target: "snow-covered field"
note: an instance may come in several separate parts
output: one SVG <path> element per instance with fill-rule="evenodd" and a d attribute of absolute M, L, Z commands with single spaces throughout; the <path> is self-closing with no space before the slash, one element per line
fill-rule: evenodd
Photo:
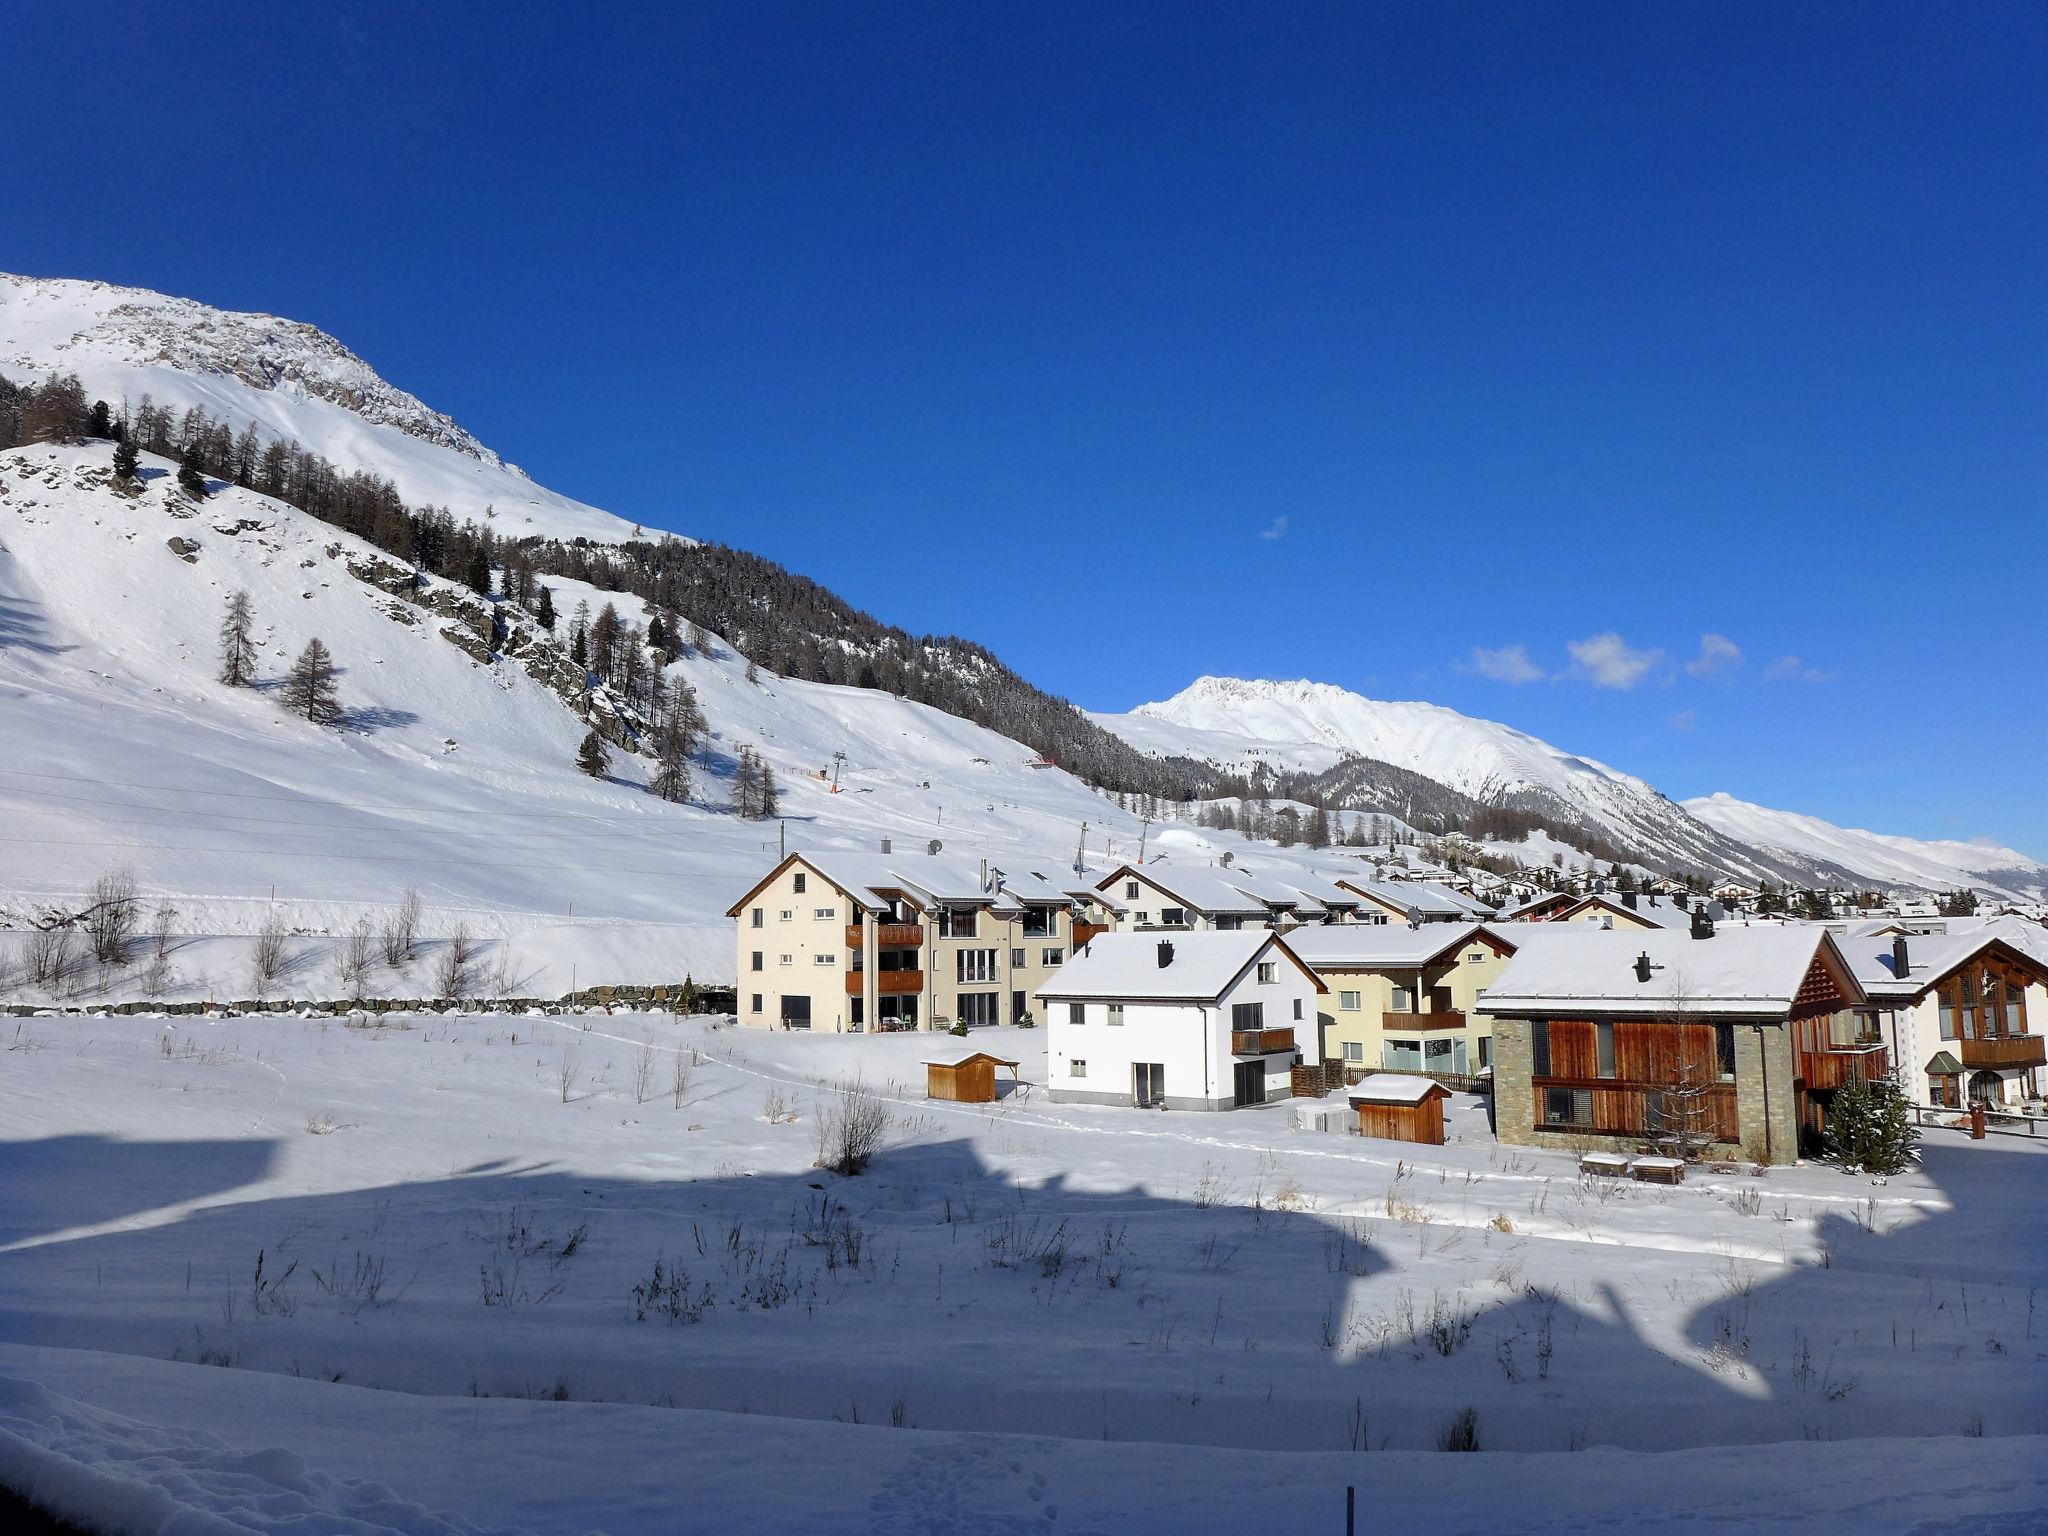
<path fill-rule="evenodd" d="M 1582 1185 L 1563 1156 L 1497 1148 L 1474 1101 L 1456 1101 L 1450 1146 L 1417 1148 L 1301 1130 L 1290 1106 L 1213 1117 L 1045 1104 L 1042 1033 L 989 1031 L 976 1042 L 1020 1059 L 1022 1083 L 992 1107 L 924 1100 L 928 1037 L 767 1036 L 657 1015 L 406 1017 L 369 1029 L 317 1018 L 35 1018 L 0 1043 L 0 1471 L 84 1512 L 198 1506 L 261 1529 L 536 1530 L 1113 1530 L 1340 1529 L 1344 1486 L 1359 1488 L 1367 1529 L 1652 1529 L 1680 1519 L 1730 1531 L 1796 1518 L 1814 1530 L 2039 1530 L 2048 1521 L 2039 1184 L 2048 1150 L 2017 1141 L 1930 1143 L 1923 1171 L 1879 1186 L 1816 1167 L 1660 1189 Z M 850 1179 L 816 1169 L 815 1131 L 855 1075 L 886 1097 L 893 1123 L 869 1171 Z M 1446 1464 L 1439 1443 L 1467 1409 L 1483 1454 Z"/>

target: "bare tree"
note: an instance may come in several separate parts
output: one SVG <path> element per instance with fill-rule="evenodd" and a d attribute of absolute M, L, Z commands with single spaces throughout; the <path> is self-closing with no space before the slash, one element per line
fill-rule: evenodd
<path fill-rule="evenodd" d="M 360 918 L 341 942 L 339 960 L 340 980 L 350 1001 L 360 1001 L 365 993 L 368 974 L 374 959 L 372 928 L 368 917 Z"/>
<path fill-rule="evenodd" d="M 656 1049 L 651 1040 L 644 1039 L 635 1056 L 632 1069 L 635 1100 L 636 1104 L 644 1103 L 651 1095 L 656 1055 Z"/>
<path fill-rule="evenodd" d="M 394 969 L 409 963 L 416 952 L 421 911 L 421 899 L 416 885 L 409 885 L 396 906 L 385 918 L 381 931 L 381 940 L 384 963 Z"/>
<path fill-rule="evenodd" d="M 143 979 L 144 994 L 151 999 L 159 998 L 168 989 L 171 976 L 171 943 L 176 912 L 169 904 L 160 902 L 155 912 L 151 926 L 149 960 Z"/>
<path fill-rule="evenodd" d="M 675 1108 L 681 1109 L 687 1092 L 693 1060 L 692 1054 L 678 1048 L 673 1054 L 670 1088 Z"/>
<path fill-rule="evenodd" d="M 264 1000 L 283 972 L 285 959 L 286 929 L 273 908 L 266 916 L 256 935 L 252 956 L 252 977 L 257 999 Z"/>
<path fill-rule="evenodd" d="M 1692 1009 L 1685 977 L 1678 973 L 1670 984 L 1667 1028 L 1659 1030 L 1661 1048 L 1655 1070 L 1663 1086 L 1651 1096 L 1646 1117 L 1648 1136 L 1664 1155 L 1694 1161 L 1704 1156 L 1716 1139 L 1715 1093 L 1720 1084 L 1717 1024 L 1699 1020 Z"/>
<path fill-rule="evenodd" d="M 580 1079 L 580 1046 L 572 1046 L 564 1050 L 558 1062 L 555 1076 L 561 1102 L 565 1104 L 569 1102 Z"/>
<path fill-rule="evenodd" d="M 850 1177 L 862 1173 L 880 1147 L 893 1119 L 888 1106 L 858 1075 L 842 1083 L 836 1093 L 820 1103 L 815 1128 L 816 1166 Z"/>
<path fill-rule="evenodd" d="M 334 681 L 336 670 L 328 649 L 317 636 L 309 639 L 288 673 L 280 692 L 281 701 L 287 710 L 320 725 L 334 724 L 341 719 L 342 710 Z"/>
<path fill-rule="evenodd" d="M 126 965 L 139 913 L 136 877 L 132 870 L 124 867 L 102 874 L 91 888 L 89 904 L 82 918 L 95 960 L 103 966 Z"/>
<path fill-rule="evenodd" d="M 253 611 L 248 591 L 240 590 L 230 596 L 219 631 L 221 662 L 220 681 L 230 686 L 247 686 L 254 680 L 255 648 L 253 637 Z"/>
<path fill-rule="evenodd" d="M 74 978 L 83 966 L 84 961 L 76 930 L 66 924 L 31 931 L 24 946 L 23 961 L 26 975 L 33 985 L 55 992 Z"/>
<path fill-rule="evenodd" d="M 474 938 L 466 922 L 458 922 L 441 954 L 436 967 L 436 988 L 441 996 L 459 1000 L 468 990 L 476 948 Z"/>

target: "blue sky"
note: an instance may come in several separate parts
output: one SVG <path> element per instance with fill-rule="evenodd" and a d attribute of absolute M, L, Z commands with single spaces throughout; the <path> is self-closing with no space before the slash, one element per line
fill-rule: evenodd
<path fill-rule="evenodd" d="M 2048 856 L 2048 715 L 2041 601 L 2048 556 L 2048 15 L 2037 5 L 960 7 L 955 5 L 602 7 L 47 7 L 9 19 L 11 153 L 0 165 L 0 268 L 122 281 L 317 322 L 554 487 L 633 517 L 781 558 L 895 623 L 981 638 L 1031 678 L 1092 707 L 1125 708 L 1207 673 L 1316 678 L 1501 719 L 1646 776 L 1675 797 L 1718 790 L 1885 831 L 1998 838 Z"/>

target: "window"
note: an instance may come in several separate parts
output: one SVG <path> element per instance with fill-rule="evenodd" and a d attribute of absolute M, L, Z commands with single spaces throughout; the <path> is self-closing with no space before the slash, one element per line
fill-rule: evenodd
<path fill-rule="evenodd" d="M 1125 1014 L 1124 1005 L 1118 1001 L 1107 1004 L 1107 1022 L 1110 1026 L 1121 1027 L 1125 1021 Z"/>
<path fill-rule="evenodd" d="M 1303 1019 L 1303 1000 L 1298 997 L 1292 1000 L 1292 1016 L 1297 1022 Z"/>
<path fill-rule="evenodd" d="M 976 936 L 977 908 L 941 908 L 939 912 L 939 936 L 949 938 L 972 938 Z"/>
<path fill-rule="evenodd" d="M 1010 964 L 1012 968 L 1021 968 L 1027 965 L 1027 951 L 1023 948 L 1011 948 L 1010 953 Z"/>
<path fill-rule="evenodd" d="M 1469 964 L 1475 964 L 1483 962 L 1488 956 L 1488 952 L 1482 948 L 1466 953 L 1465 962 Z"/>
<path fill-rule="evenodd" d="M 971 1027 L 988 1027 L 997 1024 L 999 1013 L 999 998 L 996 992 L 960 993 L 957 998 L 956 1018 L 959 1023 Z"/>
<path fill-rule="evenodd" d="M 1399 1013 L 1414 1012 L 1414 995 L 1410 988 L 1397 984 L 1391 987 L 1390 1011 Z"/>
<path fill-rule="evenodd" d="M 764 953 L 759 951 L 753 951 L 750 958 L 750 971 L 759 972 L 764 969 Z"/>
<path fill-rule="evenodd" d="M 787 953 L 781 953 L 778 958 L 779 965 L 786 967 L 792 965 L 793 961 L 792 955 Z"/>
<path fill-rule="evenodd" d="M 1420 1070 L 1422 1066 L 1422 1052 L 1420 1039 L 1389 1039 L 1383 1043 L 1383 1066 L 1395 1070 Z"/>
<path fill-rule="evenodd" d="M 1550 1077 L 1552 1069 L 1548 1020 L 1532 1021 L 1530 1028 L 1532 1075 L 1538 1077 Z"/>
<path fill-rule="evenodd" d="M 1084 1025 L 1086 1021 L 1086 1011 L 1085 1004 L 1078 1002 L 1068 1004 L 1068 1022 L 1073 1025 Z"/>
<path fill-rule="evenodd" d="M 1725 1023 L 1715 1023 L 1715 1055 L 1718 1074 L 1723 1081 L 1732 1081 L 1736 1075 L 1736 1064 L 1734 1042 L 1734 1024 Z"/>
<path fill-rule="evenodd" d="M 1592 1123 L 1592 1093 L 1591 1089 L 1546 1088 L 1543 1099 L 1543 1124 L 1547 1127 L 1590 1127 Z"/>
<path fill-rule="evenodd" d="M 1160 911 L 1160 922 L 1162 926 L 1186 926 L 1187 922 L 1186 909 L 1179 907 L 1165 907 Z"/>
<path fill-rule="evenodd" d="M 814 917 L 819 920 L 830 921 L 836 919 L 836 907 L 821 907 L 814 910 Z"/>
<path fill-rule="evenodd" d="M 1058 967 L 1064 963 L 1064 949 L 1060 947 L 1044 947 L 1041 953 L 1041 963 L 1048 967 Z"/>
<path fill-rule="evenodd" d="M 1057 919 L 1055 909 L 1044 906 L 1030 906 L 1025 909 L 1020 926 L 1020 934 L 1027 938 L 1042 938 L 1057 935 Z"/>
<path fill-rule="evenodd" d="M 1257 981 L 1261 984 L 1274 984 L 1277 980 L 1277 962 L 1260 962 L 1257 968 Z"/>
<path fill-rule="evenodd" d="M 1364 1047 L 1362 1042 L 1356 1041 L 1343 1041 L 1342 1046 L 1342 1059 L 1348 1063 L 1362 1063 L 1364 1058 Z"/>
<path fill-rule="evenodd" d="M 993 948 L 956 951 L 956 980 L 961 983 L 993 981 L 996 976 L 996 952 Z"/>
<path fill-rule="evenodd" d="M 1137 880 L 1128 880 L 1125 886 L 1125 899 L 1137 899 L 1140 893 L 1140 886 Z"/>
<path fill-rule="evenodd" d="M 756 906 L 750 913 L 750 926 L 757 929 L 764 926 L 765 918 L 765 909 Z"/>
<path fill-rule="evenodd" d="M 1145 911 L 1140 911 L 1136 913 L 1136 922 L 1139 927 L 1147 926 L 1150 922 L 1150 914 Z"/>
<path fill-rule="evenodd" d="M 1258 1002 L 1232 1004 L 1232 1028 L 1236 1031 L 1255 1031 L 1263 1028 L 1263 1004 Z"/>
<path fill-rule="evenodd" d="M 793 876 L 793 884 L 792 888 L 794 894 L 805 894 L 807 876 L 802 872 L 795 872 Z"/>
<path fill-rule="evenodd" d="M 790 922 L 793 918 L 793 909 L 781 909 L 779 912 L 779 921 L 784 922 Z"/>
<path fill-rule="evenodd" d="M 1596 1075 L 1601 1078 L 1614 1078 L 1616 1073 L 1614 1034 L 1614 1025 L 1608 1022 L 1597 1022 L 1595 1026 L 1596 1058 Z"/>
<path fill-rule="evenodd" d="M 1075 1058 L 1069 1060 L 1069 1078 L 1085 1078 L 1087 1074 L 1087 1064 L 1085 1059 Z"/>
<path fill-rule="evenodd" d="M 1491 1066 L 1491 1037 L 1480 1037 L 1477 1042 L 1478 1066 L 1483 1069 Z"/>
<path fill-rule="evenodd" d="M 820 952 L 814 955 L 814 965 L 821 966 L 834 966 L 837 962 L 837 954 L 830 952 Z"/>
<path fill-rule="evenodd" d="M 1362 1009 L 1361 992 L 1356 990 L 1341 991 L 1339 995 L 1339 1005 L 1340 1011 L 1358 1012 Z"/>
<path fill-rule="evenodd" d="M 757 1014 L 763 1012 L 763 994 L 750 994 L 750 1012 Z"/>

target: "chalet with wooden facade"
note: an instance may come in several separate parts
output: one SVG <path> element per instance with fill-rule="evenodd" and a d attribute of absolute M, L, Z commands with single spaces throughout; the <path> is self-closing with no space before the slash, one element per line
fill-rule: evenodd
<path fill-rule="evenodd" d="M 1329 989 L 1317 1006 L 1322 1059 L 1343 1062 L 1347 1079 L 1378 1071 L 1423 1073 L 1442 1078 L 1464 1078 L 1478 1073 L 1491 1063 L 1491 1020 L 1474 1006 L 1517 947 L 1509 934 L 1480 924 L 1367 925 L 1357 924 L 1295 931 L 1288 943 Z"/>
<path fill-rule="evenodd" d="M 1216 1110 L 1251 1106 L 1291 1096 L 1293 1067 L 1320 1063 L 1313 1019 L 1324 986 L 1279 935 L 1263 929 L 1100 935 L 1035 990 L 1048 1030 L 1047 1087 L 1052 1101 Z"/>
<path fill-rule="evenodd" d="M 2048 932 L 2003 918 L 1878 920 L 1845 926 L 1837 939 L 1870 999 L 1857 1017 L 1854 1034 L 1897 1064 L 1900 1085 L 1917 1104 L 1960 1109 L 1975 1101 L 1992 1108 L 2016 1108 L 2041 1099 L 2048 1062 L 2043 1033 L 2048 1030 Z"/>
<path fill-rule="evenodd" d="M 1496 1130 L 1501 1141 L 1582 1149 L 1604 1141 L 1645 1148 L 1683 1144 L 1688 1153 L 1708 1148 L 1765 1163 L 1792 1161 L 1824 1120 L 1826 1100 L 1848 1072 L 1876 1075 L 1886 1063 L 1860 1044 L 1838 1049 L 1826 1025 L 1836 1014 L 1864 1007 L 1867 997 L 1830 933 L 1816 926 L 1716 927 L 1702 918 L 1686 930 L 1614 930 L 1592 925 L 1548 924 L 1530 930 L 1505 969 L 1476 1005 L 1492 1019 Z"/>
<path fill-rule="evenodd" d="M 1032 991 L 1070 957 L 1078 912 L 1094 912 L 1067 891 L 1070 882 L 1026 870 L 1006 871 L 983 859 L 885 852 L 791 853 L 727 911 L 737 923 L 738 1018 L 746 1027 L 858 1032 L 1012 1023 L 1033 1016 Z"/>

